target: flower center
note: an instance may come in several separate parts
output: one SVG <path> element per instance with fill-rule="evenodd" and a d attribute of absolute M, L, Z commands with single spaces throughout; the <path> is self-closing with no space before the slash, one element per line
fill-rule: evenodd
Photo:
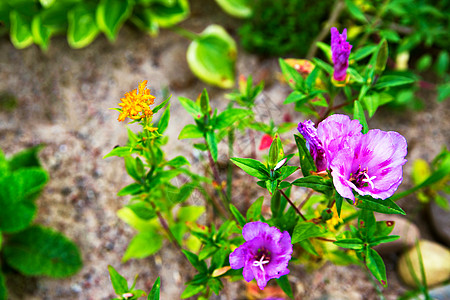
<path fill-rule="evenodd" d="M 255 258 L 257 259 L 253 262 L 253 266 L 258 267 L 260 268 L 262 272 L 265 272 L 263 265 L 264 267 L 264 265 L 269 263 L 270 262 L 270 258 L 267 254 L 266 251 L 262 251 L 262 253 L 260 256 L 256 255 Z"/>
<path fill-rule="evenodd" d="M 371 176 L 371 178 L 368 174 L 368 168 L 361 170 L 361 167 L 359 167 L 357 172 L 354 173 L 356 174 L 351 174 L 349 181 L 353 183 L 357 188 L 365 187 L 370 186 L 373 190 L 375 187 L 373 181 L 377 177 L 375 176 Z"/>

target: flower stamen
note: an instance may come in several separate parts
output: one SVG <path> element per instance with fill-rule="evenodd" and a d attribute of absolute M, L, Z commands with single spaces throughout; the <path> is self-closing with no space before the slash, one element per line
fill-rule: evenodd
<path fill-rule="evenodd" d="M 260 267 L 261 271 L 264 272 L 265 272 L 264 268 L 263 267 L 264 264 L 267 264 L 271 261 L 267 260 L 264 260 L 265 256 L 264 254 L 263 254 L 258 262 L 257 260 L 253 262 L 253 266 L 258 267 Z"/>
<path fill-rule="evenodd" d="M 366 173 L 368 172 L 365 172 L 363 173 L 366 178 L 361 180 L 363 181 L 361 182 L 365 182 L 369 184 L 370 184 L 371 188 L 374 189 L 374 182 L 373 184 L 372 180 L 376 179 L 376 176 L 368 177 L 370 176 Z"/>

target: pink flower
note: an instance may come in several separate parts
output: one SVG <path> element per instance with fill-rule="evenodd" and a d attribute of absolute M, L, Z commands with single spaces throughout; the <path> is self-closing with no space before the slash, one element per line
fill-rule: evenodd
<path fill-rule="evenodd" d="M 349 63 L 349 57 L 351 50 L 352 46 L 346 41 L 347 37 L 347 29 L 342 30 L 344 31 L 340 35 L 338 29 L 334 27 L 331 30 L 331 42 L 332 60 L 334 65 L 334 69 L 333 78 L 338 81 L 342 81 L 346 79 L 346 74 Z"/>

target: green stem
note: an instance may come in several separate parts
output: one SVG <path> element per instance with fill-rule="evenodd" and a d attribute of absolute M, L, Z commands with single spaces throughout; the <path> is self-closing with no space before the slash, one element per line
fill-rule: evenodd
<path fill-rule="evenodd" d="M 233 150 L 233 146 L 235 138 L 234 132 L 234 128 L 233 128 L 229 131 L 228 136 L 228 156 L 229 156 L 227 172 L 227 184 L 226 189 L 227 199 L 231 199 L 233 172 L 233 165 L 230 161 L 230 157 L 234 156 Z"/>
<path fill-rule="evenodd" d="M 172 26 L 174 27 L 170 27 L 169 29 L 183 37 L 192 41 L 198 39 L 199 35 L 183 28 L 178 26 Z"/>

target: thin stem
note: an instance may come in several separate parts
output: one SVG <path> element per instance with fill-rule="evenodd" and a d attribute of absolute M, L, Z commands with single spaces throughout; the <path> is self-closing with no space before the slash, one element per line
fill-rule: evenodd
<path fill-rule="evenodd" d="M 296 211 L 304 221 L 308 221 L 306 219 L 300 211 L 296 206 L 282 190 L 281 189 L 279 190 L 280 192 L 285 198 L 289 203 Z"/>
<path fill-rule="evenodd" d="M 169 29 L 183 37 L 188 39 L 192 41 L 197 39 L 199 36 L 199 35 L 183 28 L 178 26 L 174 26 L 169 28 L 167 29 Z"/>
<path fill-rule="evenodd" d="M 333 240 L 321 237 L 315 237 L 315 239 L 316 239 L 329 242 L 334 242 L 337 240 Z"/>
<path fill-rule="evenodd" d="M 214 180 L 217 184 L 217 185 L 221 186 L 220 176 L 215 163 L 212 157 L 212 155 L 209 149 L 208 150 L 208 159 L 210 167 L 213 173 Z M 229 204 L 229 200 L 224 189 L 221 187 L 220 186 L 220 190 L 223 197 L 226 203 Z M 228 205 L 227 206 L 228 208 Z"/>
<path fill-rule="evenodd" d="M 150 203 L 155 211 L 159 220 L 160 223 L 168 235 L 170 240 L 174 246 L 180 250 L 182 253 L 182 249 L 176 238 L 175 238 L 168 225 L 166 221 L 162 216 L 160 212 L 161 211 L 158 211 L 155 204 L 151 201 L 150 202 Z"/>
<path fill-rule="evenodd" d="M 227 179 L 226 194 L 228 199 L 231 199 L 233 172 L 233 166 L 230 160 L 231 157 L 234 156 L 233 148 L 235 137 L 234 132 L 234 128 L 233 128 L 229 131 L 228 136 L 228 160 Z"/>
<path fill-rule="evenodd" d="M 331 26 L 336 22 L 345 5 L 343 1 L 341 0 L 336 0 L 333 7 L 330 15 L 329 18 L 325 24 L 321 31 L 312 43 L 308 51 L 307 58 L 309 60 L 310 60 L 315 56 L 317 49 L 317 42 L 321 41 L 329 34 Z"/>
<path fill-rule="evenodd" d="M 309 191 L 306 197 L 303 201 L 298 207 L 299 210 L 303 209 L 302 208 L 307 202 L 311 197 L 314 192 L 314 190 L 309 190 Z"/>

